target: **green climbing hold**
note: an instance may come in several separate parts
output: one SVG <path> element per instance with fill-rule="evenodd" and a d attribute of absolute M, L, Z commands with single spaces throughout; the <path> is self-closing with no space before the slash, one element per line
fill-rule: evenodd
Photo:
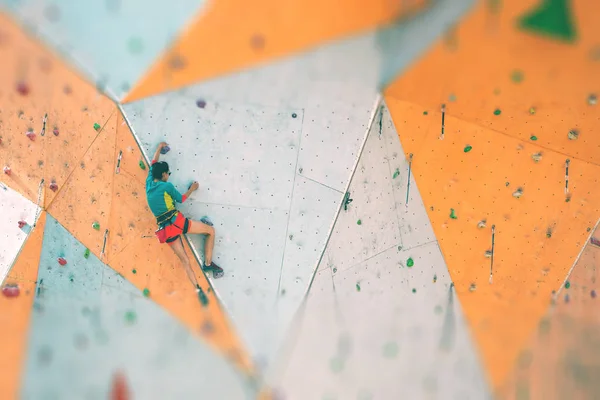
<path fill-rule="evenodd" d="M 465 145 L 464 152 L 466 153 L 472 150 L 472 146 L 468 145 L 466 147 Z"/>
<path fill-rule="evenodd" d="M 414 265 L 414 260 L 412 258 L 408 258 L 407 263 L 407 267 L 413 267 Z"/>
<path fill-rule="evenodd" d="M 137 272 L 136 268 L 135 270 L 134 268 L 132 271 L 133 274 L 136 274 Z"/>
<path fill-rule="evenodd" d="M 511 73 L 511 80 L 515 83 L 521 83 L 523 80 L 524 76 L 523 72 L 519 70 L 516 70 Z"/>
<path fill-rule="evenodd" d="M 501 110 L 499 109 L 495 109 L 494 111 L 494 115 L 499 115 L 501 114 Z"/>
<path fill-rule="evenodd" d="M 571 285 L 569 281 L 566 281 L 565 284 L 565 288 L 568 289 L 569 289 Z"/>
<path fill-rule="evenodd" d="M 139 162 L 139 167 L 143 170 L 147 169 L 146 168 L 146 167 L 145 163 L 141 160 Z"/>
<path fill-rule="evenodd" d="M 536 114 L 536 110 L 535 107 L 530 107 L 529 111 L 530 115 L 534 115 Z"/>
<path fill-rule="evenodd" d="M 433 281 L 433 283 L 436 283 L 437 281 L 437 276 L 438 275 L 434 274 Z"/>
<path fill-rule="evenodd" d="M 577 36 L 570 0 L 543 0 L 542 4 L 538 6 L 532 11 L 520 18 L 518 25 L 521 29 L 552 38 L 569 42 L 573 42 Z"/>
<path fill-rule="evenodd" d="M 357 282 L 356 285 L 356 289 L 359 293 L 361 290 L 361 288 L 360 283 Z"/>
<path fill-rule="evenodd" d="M 398 354 L 399 350 L 398 346 L 396 342 L 388 342 L 383 346 L 382 353 L 383 357 L 388 359 L 395 358 Z"/>
<path fill-rule="evenodd" d="M 95 124 L 93 126 L 94 130 L 99 131 L 101 129 L 101 125 L 97 123 L 93 123 Z"/>
<path fill-rule="evenodd" d="M 428 115 L 428 111 L 423 111 L 423 115 Z"/>
<path fill-rule="evenodd" d="M 92 225 L 92 228 L 96 230 L 99 230 L 100 228 L 100 224 L 98 222 L 94 222 Z"/>
<path fill-rule="evenodd" d="M 125 319 L 127 323 L 131 324 L 135 323 L 136 319 L 136 313 L 133 311 L 130 310 L 125 313 Z"/>
<path fill-rule="evenodd" d="M 358 221 L 357 219 L 357 225 L 361 225 L 362 223 L 363 222 L 359 219 Z"/>
<path fill-rule="evenodd" d="M 344 368 L 345 363 L 343 359 L 339 357 L 335 357 L 330 360 L 330 368 L 332 372 L 337 373 L 341 372 Z"/>
<path fill-rule="evenodd" d="M 148 297 L 150 296 L 150 292 L 149 289 L 145 288 L 144 287 L 143 292 L 144 297 Z"/>
<path fill-rule="evenodd" d="M 400 174 L 399 168 L 397 168 L 394 173 L 393 175 L 393 179 L 397 178 Z"/>
<path fill-rule="evenodd" d="M 530 138 L 530 140 L 535 141 L 537 141 L 538 138 L 534 135 L 533 134 Z"/>
<path fill-rule="evenodd" d="M 412 293 L 416 293 L 416 288 L 413 288 L 412 291 Z"/>
<path fill-rule="evenodd" d="M 133 37 L 131 38 L 130 38 L 127 45 L 128 49 L 129 52 L 133 54 L 141 54 L 143 51 L 143 42 L 141 38 L 139 37 Z"/>
<path fill-rule="evenodd" d="M 85 252 L 84 253 L 84 258 L 88 259 L 90 255 L 90 250 L 86 248 Z"/>
<path fill-rule="evenodd" d="M 455 213 L 455 210 L 452 208 L 450 211 L 450 218 L 453 219 L 457 219 L 457 217 Z"/>

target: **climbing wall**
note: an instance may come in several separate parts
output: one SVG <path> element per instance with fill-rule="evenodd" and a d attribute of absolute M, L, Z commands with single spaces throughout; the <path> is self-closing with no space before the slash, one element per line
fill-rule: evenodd
<path fill-rule="evenodd" d="M 309 293 L 307 303 L 295 323 L 295 332 L 286 344 L 288 351 L 282 357 L 282 374 L 274 380 L 288 398 L 372 399 L 393 397 L 486 399 L 490 397 L 486 381 L 447 270 L 413 177 L 407 176 L 409 168 L 388 111 L 384 105 L 374 121 L 349 189 L 352 202 L 340 213 Z"/>
<path fill-rule="evenodd" d="M 194 179 L 200 181 L 201 189 L 180 209 L 193 219 L 209 216 L 217 231 L 215 259 L 226 271 L 225 279 L 211 282 L 259 367 L 265 370 L 286 333 L 290 322 L 305 294 L 324 246 L 370 120 L 375 117 L 374 102 L 383 64 L 395 41 L 405 40 L 420 28 L 414 24 L 408 30 L 391 32 L 384 49 L 378 47 L 378 32 L 330 44 L 305 54 L 241 73 L 124 105 L 123 110 L 147 157 L 151 158 L 157 144 L 165 139 L 173 149 L 163 159 L 167 161 L 174 173 L 171 179 L 183 193 Z M 443 22 L 458 18 L 444 3 L 438 6 L 430 18 Z M 435 33 L 413 44 L 411 48 L 416 52 L 425 48 L 435 38 Z M 411 60 L 410 56 L 394 58 L 398 69 L 404 68 Z M 191 237 L 195 249 L 201 253 L 203 248 L 202 237 Z"/>
<path fill-rule="evenodd" d="M 0 360 L 0 386 L 6 399 L 16 399 L 20 390 L 21 376 L 26 354 L 28 350 L 27 342 L 39 264 L 46 217 L 46 213 L 42 212 L 39 217 L 35 229 L 30 232 L 19 254 L 2 285 L 2 292 L 0 296 L 0 323 L 3 328 L 0 332 L 0 352 L 2 356 Z"/>
<path fill-rule="evenodd" d="M 202 10 L 205 2 L 201 0 L 181 0 L 174 3 L 162 0 L 139 1 L 99 0 L 83 2 L 72 0 L 51 1 L 43 0 L 0 0 L 0 6 L 4 5 L 15 20 L 29 32 L 53 49 L 66 61 L 72 65 L 109 96 L 119 100 L 142 76 L 155 60 L 168 47 L 194 15 Z"/>
<path fill-rule="evenodd" d="M 599 215 L 597 183 L 599 170 L 595 156 L 599 144 L 592 127 L 599 117 L 594 94 L 600 89 L 597 71 L 598 9 L 590 1 L 560 2 L 509 1 L 496 8 L 483 3 L 455 29 L 386 90 L 386 97 L 406 154 L 413 153 L 415 175 L 434 229 L 468 320 L 494 387 L 500 389 L 523 347 L 547 309 L 552 292 L 558 289 L 575 261 Z M 528 18 L 540 13 L 544 27 L 535 27 Z M 577 40 L 562 36 L 563 29 L 576 33 Z M 494 236 L 495 246 L 492 263 L 492 243 Z M 441 111 L 442 103 L 445 107 L 444 118 Z"/>
<path fill-rule="evenodd" d="M 559 399 L 565 398 L 582 399 L 590 399 L 600 397 L 600 387 L 595 377 L 598 373 L 598 343 L 600 339 L 598 333 L 600 322 L 597 311 L 598 272 L 597 267 L 600 260 L 600 246 L 588 242 L 560 289 L 553 295 L 553 302 L 531 336 L 527 344 L 520 353 L 502 393 L 503 398 L 511 399 L 530 398 Z M 591 234 L 598 244 L 600 229 L 596 228 Z"/>
<path fill-rule="evenodd" d="M 2 238 L 0 241 L 0 285 L 4 281 L 12 266 L 36 220 L 39 209 L 39 207 L 22 196 L 18 193 L 0 183 L 0 213 L 3 221 Z"/>
<path fill-rule="evenodd" d="M 68 233 L 54 218 L 48 217 L 41 256 L 40 265 L 21 394 L 25 398 L 85 398 L 106 399 L 114 384 L 115 370 L 124 376 L 128 391 L 137 398 L 169 397 L 188 398 L 200 392 L 210 398 L 253 399 L 255 390 L 234 368 L 215 352 L 194 338 L 192 333 L 115 272 L 99 261 L 93 254 L 87 255 L 85 246 Z"/>

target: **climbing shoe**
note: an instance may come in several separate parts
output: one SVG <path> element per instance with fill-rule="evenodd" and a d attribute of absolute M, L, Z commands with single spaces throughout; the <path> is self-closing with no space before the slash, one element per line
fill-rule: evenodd
<path fill-rule="evenodd" d="M 217 279 L 218 278 L 222 277 L 224 273 L 223 269 L 217 265 L 213 262 L 212 261 L 210 265 L 206 265 L 206 263 L 203 267 L 203 271 L 208 272 L 213 272 L 213 278 Z"/>

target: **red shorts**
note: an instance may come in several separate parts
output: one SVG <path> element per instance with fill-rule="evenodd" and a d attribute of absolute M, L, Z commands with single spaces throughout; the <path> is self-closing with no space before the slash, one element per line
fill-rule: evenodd
<path fill-rule="evenodd" d="M 156 231 L 155 233 L 160 243 L 168 243 L 170 244 L 174 242 L 179 238 L 181 234 L 187 234 L 191 226 L 191 222 L 180 212 L 178 212 L 175 221 Z"/>

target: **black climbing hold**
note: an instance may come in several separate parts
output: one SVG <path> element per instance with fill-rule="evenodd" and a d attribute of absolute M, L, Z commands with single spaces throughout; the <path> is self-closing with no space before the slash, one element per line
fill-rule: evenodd
<path fill-rule="evenodd" d="M 203 99 L 198 99 L 196 102 L 197 107 L 204 109 L 206 105 L 206 101 L 202 100 Z"/>
<path fill-rule="evenodd" d="M 296 113 L 292 113 L 292 118 L 297 118 L 297 114 Z"/>

